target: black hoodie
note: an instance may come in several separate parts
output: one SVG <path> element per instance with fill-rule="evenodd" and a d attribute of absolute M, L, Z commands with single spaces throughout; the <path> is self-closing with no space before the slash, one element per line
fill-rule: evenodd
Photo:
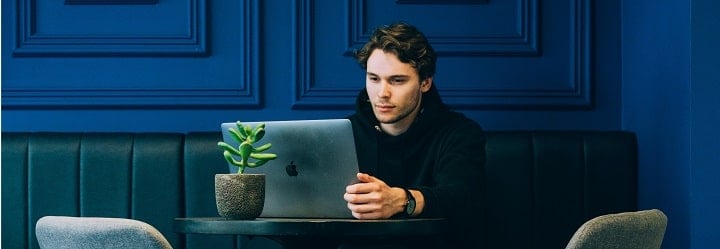
<path fill-rule="evenodd" d="M 425 200 L 425 208 L 419 217 L 441 217 L 448 218 L 451 232 L 442 239 L 453 242 L 442 247 L 479 248 L 482 239 L 482 228 L 481 192 L 485 160 L 485 138 L 479 125 L 472 120 L 457 112 L 451 111 L 442 101 L 434 85 L 429 91 L 423 94 L 420 113 L 414 122 L 405 133 L 395 136 L 388 135 L 377 128 L 379 124 L 374 115 L 366 90 L 362 90 L 357 99 L 356 113 L 349 117 L 353 125 L 356 147 L 361 172 L 370 174 L 382 180 L 392 187 L 403 187 L 421 191 Z"/>

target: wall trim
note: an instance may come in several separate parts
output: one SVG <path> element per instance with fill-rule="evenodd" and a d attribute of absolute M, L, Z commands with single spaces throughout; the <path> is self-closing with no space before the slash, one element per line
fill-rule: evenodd
<path fill-rule="evenodd" d="M 438 55 L 443 56 L 469 56 L 506 55 L 534 56 L 539 54 L 538 45 L 538 27 L 539 23 L 538 6 L 538 0 L 517 0 L 519 6 L 516 10 L 516 17 L 517 29 L 512 35 L 493 35 L 487 34 L 479 35 L 457 36 L 434 36 L 428 33 L 427 37 Z M 360 49 L 370 37 L 371 28 L 366 26 L 367 22 L 364 20 L 366 16 L 365 0 L 348 0 L 350 22 L 351 26 L 347 35 L 348 39 L 348 48 L 345 54 L 350 56 L 356 50 Z M 457 3 L 447 3 L 450 4 L 459 4 Z"/>
<path fill-rule="evenodd" d="M 592 62 L 591 43 L 592 0 L 581 0 L 570 2 L 572 28 L 570 35 L 570 72 L 566 83 L 561 83 L 562 86 L 556 89 L 538 89 L 527 87 L 520 89 L 446 88 L 439 88 L 446 103 L 454 107 L 473 109 L 546 109 L 562 108 L 567 109 L 588 108 L 592 106 L 592 85 L 591 66 Z M 316 33 L 312 29 L 312 0 L 296 0 L 294 35 L 295 43 L 294 73 L 295 77 L 293 108 L 298 109 L 351 109 L 354 105 L 358 89 L 347 89 L 320 87 L 313 85 L 314 77 L 312 73 L 313 57 L 311 34 Z M 349 20 L 348 34 L 350 46 L 357 46 L 365 25 L 361 14 L 362 0 L 347 0 Z M 523 8 L 524 20 L 536 20 L 526 23 L 531 26 L 528 30 L 536 31 L 540 19 L 536 0 L 519 0 Z M 537 41 L 528 40 L 525 47 L 533 49 L 529 54 L 535 55 L 538 51 Z M 463 55 L 473 56 L 486 55 L 486 52 L 477 51 L 463 51 Z M 512 51 L 499 50 L 494 53 L 488 52 L 487 54 L 512 54 Z M 453 53 L 448 44 L 444 44 L 446 55 Z M 469 85 L 482 86 L 483 82 L 469 83 Z M 536 33 L 532 37 L 539 37 Z"/>
<path fill-rule="evenodd" d="M 38 17 L 33 6 L 37 0 L 18 0 L 16 8 L 17 21 L 16 32 L 17 38 L 13 52 L 13 56 L 36 56 L 40 57 L 63 56 L 189 56 L 207 56 L 207 41 L 206 0 L 187 0 L 189 8 L 186 34 L 168 36 L 162 35 L 133 35 L 89 34 L 80 36 L 68 34 L 54 34 L 50 35 L 38 33 L 34 30 L 37 22 Z"/>
<path fill-rule="evenodd" d="M 240 40 L 241 54 L 237 55 L 244 60 L 238 69 L 240 76 L 234 83 L 238 86 L 230 88 L 225 87 L 221 88 L 214 87 L 204 82 L 187 83 L 183 85 L 194 87 L 185 87 L 154 89 L 130 89 L 117 87 L 107 88 L 88 87 L 80 89 L 76 88 L 41 89 L 25 84 L 14 84 L 21 87 L 10 87 L 7 83 L 3 86 L 2 95 L 2 101 L 3 109 L 45 109 L 84 108 L 106 108 L 110 107 L 125 108 L 222 108 L 245 107 L 257 108 L 261 106 L 260 82 L 259 41 L 260 9 L 259 0 L 242 1 L 241 9 L 237 11 L 243 16 L 239 25 L 245 32 L 239 32 L 242 36 Z"/>

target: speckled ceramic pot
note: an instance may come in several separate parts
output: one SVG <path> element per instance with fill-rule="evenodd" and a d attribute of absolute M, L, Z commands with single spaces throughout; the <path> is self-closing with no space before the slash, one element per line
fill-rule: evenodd
<path fill-rule="evenodd" d="M 260 216 L 263 210 L 265 199 L 265 175 L 261 174 L 215 174 L 215 185 L 216 203 L 219 215 L 222 217 L 233 219 L 254 219 Z"/>

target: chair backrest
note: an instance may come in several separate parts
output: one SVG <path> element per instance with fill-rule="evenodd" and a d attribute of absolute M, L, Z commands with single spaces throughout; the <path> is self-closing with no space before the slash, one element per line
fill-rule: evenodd
<path fill-rule="evenodd" d="M 583 224 L 574 234 L 566 248 L 567 249 L 644 249 L 660 249 L 667 225 L 667 216 L 661 211 L 656 209 L 648 210 L 610 214 L 599 216 L 592 219 Z"/>
<path fill-rule="evenodd" d="M 38 220 L 36 227 L 36 235 L 40 248 L 47 249 L 79 248 L 134 249 L 171 249 L 172 247 L 163 235 L 154 227 L 144 222 L 132 219 L 116 218 L 86 217 L 45 216 Z"/>

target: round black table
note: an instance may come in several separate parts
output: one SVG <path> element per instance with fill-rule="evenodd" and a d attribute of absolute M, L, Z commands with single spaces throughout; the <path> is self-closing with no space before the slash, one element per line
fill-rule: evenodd
<path fill-rule="evenodd" d="M 403 219 L 381 220 L 333 219 L 266 218 L 260 218 L 253 220 L 234 220 L 217 217 L 210 217 L 206 218 L 175 218 L 174 223 L 174 230 L 179 233 L 260 236 L 272 239 L 282 244 L 284 248 L 305 248 L 334 247 L 338 244 L 348 239 L 381 238 L 402 236 L 406 237 L 436 235 L 446 231 L 446 223 L 444 219 Z"/>

